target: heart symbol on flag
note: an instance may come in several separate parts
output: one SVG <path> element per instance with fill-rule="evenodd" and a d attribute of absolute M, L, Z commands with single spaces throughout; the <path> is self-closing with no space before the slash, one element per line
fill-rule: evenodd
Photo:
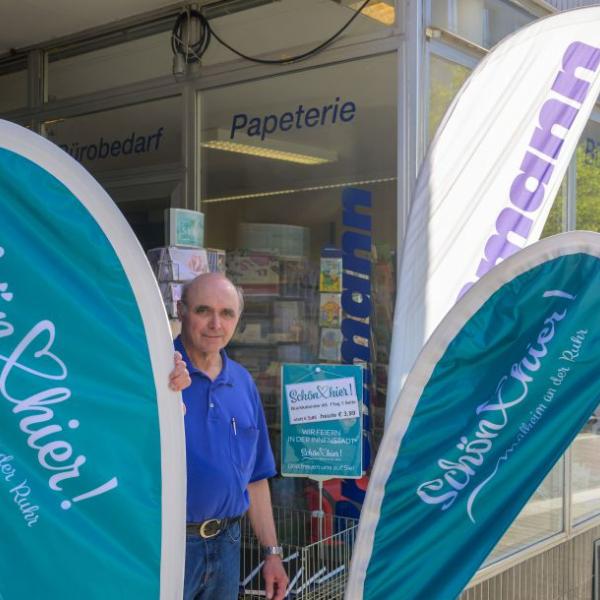
<path fill-rule="evenodd" d="M 6 379 L 7 373 L 13 366 L 33 375 L 44 379 L 61 380 L 67 376 L 67 370 L 63 361 L 50 351 L 55 339 L 55 326 L 51 321 L 43 320 L 35 325 L 17 346 L 8 358 L 2 357 L 6 364 L 2 372 L 2 379 Z M 49 336 L 44 344 L 40 338 L 45 334 Z M 52 374 L 58 364 L 59 374 Z M 36 364 L 36 369 L 27 365 Z"/>

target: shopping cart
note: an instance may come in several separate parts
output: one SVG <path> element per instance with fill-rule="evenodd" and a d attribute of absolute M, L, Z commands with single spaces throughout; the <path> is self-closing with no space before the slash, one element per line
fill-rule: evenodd
<path fill-rule="evenodd" d="M 274 513 L 280 544 L 284 550 L 284 565 L 290 579 L 286 596 L 290 600 L 334 600 L 343 598 L 343 592 L 348 574 L 349 564 L 358 524 L 356 519 L 334 516 L 317 511 L 305 511 L 288 508 L 274 507 Z M 262 600 L 265 596 L 261 570 L 263 565 L 261 547 L 250 526 L 249 520 L 245 518 L 242 522 L 242 541 L 240 600 Z M 329 534 L 323 538 L 323 531 Z"/>

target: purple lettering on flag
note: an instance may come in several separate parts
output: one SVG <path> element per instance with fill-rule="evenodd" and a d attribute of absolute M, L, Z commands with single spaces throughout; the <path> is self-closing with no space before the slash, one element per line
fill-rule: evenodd
<path fill-rule="evenodd" d="M 567 48 L 562 61 L 563 70 L 558 74 L 552 87 L 553 90 L 568 98 L 575 100 L 581 103 L 585 98 L 588 92 L 589 86 L 588 82 L 575 76 L 575 72 L 577 68 L 581 68 L 592 71 L 596 71 L 600 63 L 600 49 L 588 45 L 580 42 L 574 42 Z"/>
<path fill-rule="evenodd" d="M 512 182 L 508 195 L 510 202 L 515 208 L 510 206 L 502 209 L 495 220 L 495 230 L 486 241 L 483 256 L 476 271 L 476 279 L 480 278 L 499 262 L 521 249 L 526 245 L 533 221 L 526 213 L 533 213 L 542 207 L 545 199 L 545 187 L 555 167 L 537 154 L 527 151 L 520 167 L 521 169 Z M 538 123 L 529 142 L 529 147 L 555 161 L 559 158 L 563 143 L 581 108 L 552 97 L 542 104 L 537 117 Z M 581 77 L 581 70 L 595 72 L 600 65 L 600 49 L 581 42 L 574 42 L 569 45 L 562 58 L 562 66 L 550 89 L 567 99 L 581 104 L 589 92 L 590 83 Z M 474 281 L 463 286 L 457 299 L 461 298 L 474 283 Z M 514 232 L 519 238 L 508 240 L 508 232 Z"/>

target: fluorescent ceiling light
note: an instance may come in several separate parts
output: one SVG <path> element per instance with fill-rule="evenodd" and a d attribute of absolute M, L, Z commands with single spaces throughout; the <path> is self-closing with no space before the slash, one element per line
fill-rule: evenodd
<path fill-rule="evenodd" d="M 309 192 L 360 186 L 392 182 L 397 181 L 397 177 L 383 177 L 380 178 L 352 181 L 337 183 L 278 190 L 243 194 L 210 198 L 201 200 L 202 205 L 222 202 L 263 198 Z"/>
<path fill-rule="evenodd" d="M 258 157 L 284 161 L 307 165 L 319 165 L 337 161 L 338 156 L 336 152 L 328 151 L 324 149 L 271 139 L 263 140 L 254 138 L 237 132 L 232 140 L 229 132 L 223 129 L 213 129 L 202 132 L 201 146 L 207 148 L 250 155 Z"/>
<path fill-rule="evenodd" d="M 395 23 L 395 8 L 386 2 L 381 1 L 374 4 L 370 4 L 365 7 L 362 12 L 367 16 L 384 24 L 390 26 Z M 357 8 L 356 4 L 353 8 Z"/>
<path fill-rule="evenodd" d="M 395 9 L 392 2 L 388 1 L 373 1 L 368 3 L 361 13 L 362 14 L 380 22 L 389 27 L 395 23 Z M 354 10 L 358 10 L 364 3 L 364 1 L 349 0 L 342 0 L 342 2 Z"/>

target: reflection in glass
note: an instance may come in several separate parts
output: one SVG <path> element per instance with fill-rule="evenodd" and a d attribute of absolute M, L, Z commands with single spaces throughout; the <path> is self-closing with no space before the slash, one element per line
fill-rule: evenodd
<path fill-rule="evenodd" d="M 600 513 L 600 466 L 598 459 L 600 448 L 600 411 L 596 409 L 571 446 L 572 458 L 571 474 L 572 494 L 572 522 L 577 523 Z M 600 232 L 600 123 L 591 120 L 586 126 L 576 150 L 577 171 L 576 188 L 576 229 Z"/>
<path fill-rule="evenodd" d="M 174 205 L 180 195 L 182 174 L 181 161 L 181 96 L 176 96 L 148 102 L 64 119 L 57 119 L 44 123 L 45 136 L 79 162 L 96 177 L 122 211 L 145 249 L 164 245 L 164 210 Z"/>
<path fill-rule="evenodd" d="M 85 94 L 172 74 L 172 53 L 170 45 L 170 30 L 135 40 L 57 60 L 53 60 L 52 52 L 49 56 L 48 75 L 48 97 L 49 101 Z"/>
<path fill-rule="evenodd" d="M 501 539 L 484 564 L 488 565 L 559 532 L 563 530 L 563 458 L 553 468 L 527 503 L 506 533 Z"/>
<path fill-rule="evenodd" d="M 0 76 L 0 112 L 5 112 L 25 107 L 28 101 L 27 92 L 27 70 L 21 70 L 19 71 L 11 72 Z"/>
<path fill-rule="evenodd" d="M 430 77 L 429 102 L 428 141 L 431 141 L 446 111 L 464 82 L 471 73 L 471 69 L 459 64 L 451 62 L 434 54 L 430 54 Z"/>
<path fill-rule="evenodd" d="M 181 158 L 181 97 L 174 97 L 63 119 L 52 120 L 45 123 L 46 136 L 95 175 L 99 173 L 141 168 L 176 163 Z"/>
<path fill-rule="evenodd" d="M 563 232 L 567 230 L 566 217 L 566 213 L 567 177 L 568 175 L 565 176 L 554 201 L 540 237 L 543 238 Z"/>
<path fill-rule="evenodd" d="M 572 500 L 572 517 L 575 524 L 600 512 L 600 464 L 598 460 L 600 453 L 600 407 L 598 407 L 590 417 L 588 421 L 571 446 L 572 463 L 571 468 Z"/>
<path fill-rule="evenodd" d="M 576 151 L 577 169 L 576 192 L 577 204 L 576 229 L 600 232 L 600 123 L 591 120 L 586 127 L 582 135 Z"/>
<path fill-rule="evenodd" d="M 531 22 L 536 17 L 514 3 L 503 0 L 464 0 L 443 2 L 439 0 L 431 0 L 431 25 L 451 32 L 469 41 L 489 49 L 511 33 Z"/>

